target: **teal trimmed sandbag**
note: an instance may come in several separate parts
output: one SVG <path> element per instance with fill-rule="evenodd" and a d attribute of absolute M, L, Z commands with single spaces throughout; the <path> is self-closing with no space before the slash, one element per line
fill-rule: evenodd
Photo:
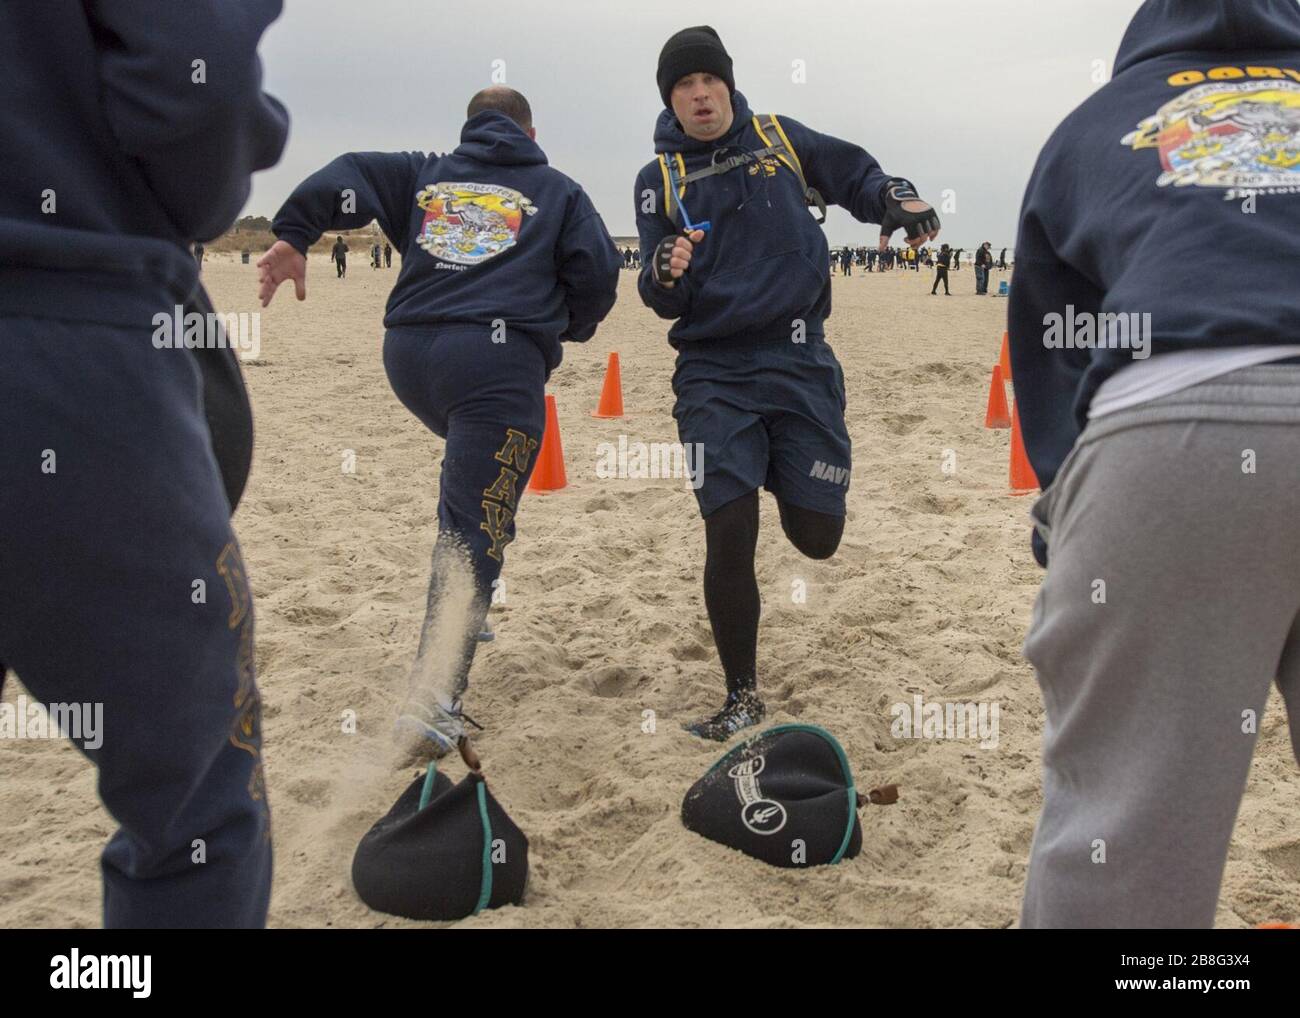
<path fill-rule="evenodd" d="M 862 833 L 857 811 L 860 803 L 849 764 L 839 743 L 829 732 L 815 726 L 791 724 L 771 728 L 728 752 L 687 792 L 682 807 L 682 821 L 689 830 L 778 867 L 794 868 L 835 863 L 860 853 Z M 897 796 L 891 785 L 871 795 L 871 801 L 887 804 Z"/>
<path fill-rule="evenodd" d="M 359 896 L 372 909 L 409 918 L 427 920 L 457 920 L 489 908 L 522 903 L 528 875 L 528 840 L 489 792 L 482 777 L 472 772 L 455 786 L 445 775 L 431 770 L 408 787 L 389 812 L 370 829 L 357 846 L 352 865 L 352 880 Z"/>

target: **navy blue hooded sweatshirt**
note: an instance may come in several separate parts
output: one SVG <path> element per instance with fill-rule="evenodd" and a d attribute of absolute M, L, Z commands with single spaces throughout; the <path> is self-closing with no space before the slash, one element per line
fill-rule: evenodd
<path fill-rule="evenodd" d="M 279 210 L 272 225 L 275 235 L 304 253 L 328 229 L 358 229 L 375 220 L 402 256 L 402 268 L 387 304 L 384 325 L 389 328 L 457 323 L 490 325 L 498 319 L 532 339 L 545 355 L 549 372 L 562 360 L 560 341 L 587 341 L 615 303 L 621 258 L 592 203 L 579 184 L 547 165 L 545 154 L 527 133 L 501 112 L 483 111 L 468 119 L 462 130 L 460 146 L 445 156 L 416 153 L 351 153 L 338 158 L 303 182 Z"/>
<path fill-rule="evenodd" d="M 770 155 L 761 168 L 756 162 L 689 183 L 681 200 L 692 222 L 711 221 L 711 229 L 693 254 L 690 268 L 670 290 L 654 280 L 653 252 L 661 240 L 681 228 L 666 211 L 662 165 L 656 159 L 639 172 L 634 192 L 642 265 L 637 285 L 642 299 L 660 318 L 677 319 L 667 336 L 672 344 L 732 338 L 756 340 L 790 336 L 794 318 L 804 321 L 807 336 L 821 336 L 831 309 L 829 252 L 824 233 L 807 207 L 796 174 Z M 828 204 L 841 205 L 859 221 L 878 223 L 884 214 L 883 192 L 889 180 L 874 158 L 857 145 L 813 131 L 793 119 L 777 115 L 809 185 L 817 189 Z M 734 122 L 727 136 L 707 142 L 688 137 L 671 109 L 665 108 L 655 124 L 655 152 L 681 154 L 688 173 L 708 166 L 717 152 L 719 159 L 768 147 L 752 125 L 753 115 L 742 93 L 731 93 Z"/>
<path fill-rule="evenodd" d="M 262 72 L 255 48 L 263 32 L 281 11 L 281 0 L 189 0 L 180 4 L 153 0 L 8 0 L 0 5 L 0 146 L 5 184 L 0 190 L 0 315 L 50 317 L 150 329 L 154 313 L 186 302 L 197 287 L 197 267 L 187 248 L 191 241 L 218 236 L 234 221 L 249 194 L 251 172 L 275 164 L 284 145 L 289 121 L 283 107 L 261 91 Z"/>
<path fill-rule="evenodd" d="M 1088 407 L 1101 382 L 1132 361 L 1131 349 L 1065 349 L 1044 345 L 1050 314 L 1150 313 L 1150 354 L 1181 350 L 1300 342 L 1300 8 L 1294 0 L 1148 0 L 1133 17 L 1118 52 L 1112 79 L 1065 120 L 1045 145 L 1028 185 L 1021 216 L 1009 310 L 1010 349 L 1017 404 L 1027 452 L 1043 488 L 1049 486 L 1086 423 Z M 1045 553 L 1036 537 L 1035 554 L 1045 563 Z"/>

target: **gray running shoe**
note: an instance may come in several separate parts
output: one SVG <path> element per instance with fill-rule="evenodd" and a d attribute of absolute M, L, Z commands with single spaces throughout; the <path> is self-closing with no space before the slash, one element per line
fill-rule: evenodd
<path fill-rule="evenodd" d="M 439 758 L 458 748 L 467 736 L 465 722 L 481 729 L 479 725 L 463 713 L 461 699 L 455 699 L 449 706 L 436 702 L 430 705 L 422 704 L 410 704 L 397 720 L 398 732 L 407 733 L 430 744 L 425 749 L 435 758 Z"/>
<path fill-rule="evenodd" d="M 766 715 L 765 706 L 754 689 L 742 689 L 729 692 L 722 709 L 712 717 L 684 726 L 685 730 L 699 737 L 724 743 L 730 736 L 743 729 L 760 723 Z"/>

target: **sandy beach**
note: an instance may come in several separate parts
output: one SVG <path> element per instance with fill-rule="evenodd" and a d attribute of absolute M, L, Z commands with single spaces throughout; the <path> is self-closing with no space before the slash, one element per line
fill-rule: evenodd
<path fill-rule="evenodd" d="M 679 726 L 717 708 L 723 685 L 702 600 L 703 524 L 684 480 L 598 477 L 601 443 L 676 442 L 670 383 L 674 353 L 625 271 L 616 308 L 590 344 L 570 346 L 548 389 L 557 398 L 569 485 L 560 492 L 522 498 L 518 538 L 507 552 L 503 600 L 490 615 L 498 637 L 479 651 L 465 707 L 487 730 L 476 739 L 491 789 L 531 840 L 527 904 L 474 916 L 460 926 L 782 926 L 1005 927 L 1015 925 L 1040 793 L 1041 699 L 1020 649 L 1042 573 L 1029 554 L 1028 498 L 1007 493 L 1008 431 L 982 428 L 991 368 L 1004 330 L 1005 300 L 975 296 L 973 270 L 952 275 L 953 297 L 929 296 L 930 272 L 837 276 L 828 336 L 845 369 L 854 457 L 846 534 L 837 556 L 823 563 L 804 559 L 783 539 L 770 495 L 763 498 L 757 573 L 764 602 L 758 664 L 771 724 L 798 721 L 826 726 L 843 744 L 860 788 L 897 782 L 900 803 L 863 810 L 864 846 L 857 860 L 807 871 L 777 870 L 685 831 L 678 816 L 684 792 L 724 750 L 686 735 Z M 312 253 L 305 304 L 285 286 L 260 321 L 261 357 L 244 365 L 258 427 L 253 474 L 235 522 L 256 595 L 258 679 L 265 703 L 265 759 L 277 860 L 270 926 L 426 926 L 371 911 L 353 893 L 348 871 L 355 844 L 415 774 L 390 765 L 391 725 L 417 643 L 432 544 L 441 446 L 395 399 L 381 366 L 382 309 L 398 269 L 372 271 L 360 254 L 340 281 L 325 256 Z M 0 926 L 93 927 L 100 923 L 99 851 L 115 825 L 97 801 L 92 767 L 64 741 L 0 740 Z M 1272 693 L 1229 858 L 1216 923 L 1227 928 L 1300 919 L 1300 840 L 1291 821 L 1300 786 L 1277 693 Z M 896 739 L 890 706 L 922 699 L 997 704 L 998 740 Z M 255 311 L 256 269 L 223 252 L 209 255 L 203 277 L 219 310 Z M 593 419 L 609 351 L 620 353 L 626 418 Z M 12 702 L 24 691 L 11 676 L 3 698 Z"/>

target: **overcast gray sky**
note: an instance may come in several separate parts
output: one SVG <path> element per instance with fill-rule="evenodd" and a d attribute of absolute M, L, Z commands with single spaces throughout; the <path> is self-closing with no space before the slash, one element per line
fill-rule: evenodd
<path fill-rule="evenodd" d="M 279 166 L 257 176 L 246 213 L 271 215 L 299 180 L 342 152 L 356 150 L 450 151 L 457 144 L 467 101 L 476 90 L 491 83 L 494 66 L 531 101 L 540 144 L 552 164 L 584 185 L 614 235 L 634 234 L 633 183 L 638 169 L 653 156 L 652 129 L 661 105 L 654 79 L 658 51 L 669 34 L 704 22 L 716 28 L 733 59 L 736 84 L 756 112 L 786 113 L 817 130 L 862 144 L 890 174 L 906 176 L 937 206 L 945 189 L 953 191 L 957 211 L 943 215 L 943 239 L 969 249 L 988 239 L 996 248 L 1013 245 L 1019 202 L 1038 151 L 1055 124 L 1097 88 L 1096 67 L 1108 75 L 1121 37 L 1140 0 L 659 0 L 651 3 L 501 0 L 453 5 L 424 0 L 286 0 L 285 12 L 262 41 L 267 89 L 287 104 L 293 120 L 288 146 Z M 826 226 L 831 244 L 874 242 L 879 233 L 834 208 Z M 792 81 L 796 61 L 803 61 L 807 81 Z"/>

